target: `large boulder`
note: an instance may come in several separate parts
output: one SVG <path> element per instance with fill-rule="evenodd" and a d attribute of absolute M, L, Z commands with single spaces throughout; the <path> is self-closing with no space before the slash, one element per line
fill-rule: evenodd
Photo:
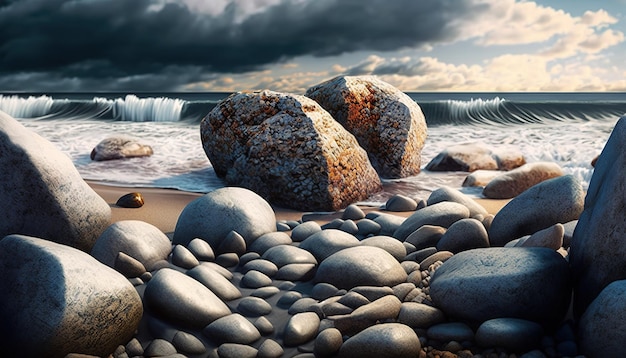
<path fill-rule="evenodd" d="M 626 279 L 626 248 L 624 244 L 626 237 L 626 222 L 624 218 L 624 209 L 626 205 L 626 188 L 624 184 L 624 170 L 626 170 L 626 154 L 623 149 L 626 144 L 626 117 L 622 117 L 617 123 L 598 160 L 589 185 L 584 205 L 584 210 L 580 217 L 570 244 L 570 262 L 576 279 L 575 290 L 575 312 L 579 315 L 583 313 L 587 305 L 612 281 Z"/>
<path fill-rule="evenodd" d="M 421 152 L 427 136 L 427 128 L 424 116 L 419 105 L 406 94 L 389 84 L 373 77 L 365 76 L 360 77 L 340 76 L 309 88 L 305 95 L 315 100 L 349 131 L 354 134 L 361 145 L 367 152 L 374 167 L 382 177 L 397 178 L 415 175 L 420 172 L 421 160 Z"/>
<path fill-rule="evenodd" d="M 276 231 L 276 219 L 274 211 L 266 201 L 255 193 L 247 189 L 235 187 L 228 187 L 215 190 L 190 202 L 183 210 L 178 219 L 173 237 L 173 243 L 186 245 L 195 238 L 200 238 L 208 242 L 215 251 L 231 231 L 235 231 L 243 237 L 248 247 L 259 237 L 267 233 Z"/>
<path fill-rule="evenodd" d="M 249 93 L 236 93 L 219 103 L 201 122 L 201 134 L 203 147 L 218 176 L 223 177 L 228 184 L 249 188 L 276 205 L 303 210 L 338 210 L 354 202 L 366 199 L 373 193 L 381 190 L 382 185 L 364 150 L 359 145 L 355 137 L 334 120 L 319 104 L 307 97 L 267 91 Z"/>
<path fill-rule="evenodd" d="M 557 223 L 564 223 L 578 219 L 583 210 L 584 192 L 579 180 L 570 175 L 566 175 L 544 181 L 528 189 L 505 205 L 495 216 L 489 229 L 489 238 L 492 246 L 503 246 L 508 242 L 526 235 L 530 235 L 536 232 L 547 228 Z"/>
<path fill-rule="evenodd" d="M 497 199 L 506 199 L 513 198 L 529 188 L 543 181 L 561 176 L 564 174 L 560 166 L 553 162 L 536 162 L 534 163 L 528 163 L 512 170 L 504 173 L 492 179 L 483 189 L 483 195 L 488 198 Z"/>
<path fill-rule="evenodd" d="M 94 191 L 83 180 L 68 156 L 57 149 L 48 141 L 27 129 L 7 114 L 0 112 L 0 168 L 0 200 L 2 204 L 0 208 L 0 237 L 10 234 L 22 234 L 42 238 L 74 247 L 84 251 L 90 251 L 96 240 L 111 222 L 111 207 Z"/>
<path fill-rule="evenodd" d="M 449 258 L 433 274 L 430 285 L 430 293 L 433 303 L 449 317 L 477 323 L 496 318 L 520 318 L 551 325 L 560 322 L 568 308 L 571 295 L 570 273 L 567 261 L 558 253 L 548 248 L 487 248 L 464 251 Z"/>
<path fill-rule="evenodd" d="M 482 143 L 472 143 L 474 142 L 455 145 L 445 149 L 436 156 L 426 165 L 425 169 L 431 171 L 456 171 L 473 172 L 477 170 L 510 170 L 518 167 L 526 163 L 525 159 L 522 153 L 517 150 L 509 148 L 492 148 Z"/>
<path fill-rule="evenodd" d="M 602 357 L 621 356 L 624 352 L 624 342 L 626 342 L 626 280 L 618 280 L 607 285 L 591 303 L 585 311 L 579 322 L 578 329 L 578 334 L 581 353 L 591 357 Z"/>
<path fill-rule="evenodd" d="M 105 138 L 97 144 L 91 152 L 90 157 L 92 160 L 99 161 L 150 156 L 154 153 L 152 147 L 142 142 L 137 138 L 127 135 L 117 135 Z"/>
<path fill-rule="evenodd" d="M 85 253 L 70 247 L 41 239 L 19 235 L 10 235 L 0 241 L 0 322 L 0 352 L 6 357 L 63 357 L 70 353 L 76 353 L 107 357 L 120 345 L 126 344 L 133 336 L 139 325 L 143 312 L 142 301 L 132 284 L 122 275 Z"/>

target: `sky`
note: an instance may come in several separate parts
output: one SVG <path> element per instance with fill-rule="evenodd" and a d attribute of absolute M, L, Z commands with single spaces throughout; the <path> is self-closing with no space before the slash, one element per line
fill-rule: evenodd
<path fill-rule="evenodd" d="M 548 0 L 526 1 L 504 0 L 0 0 L 0 92 L 95 92 L 241 91 L 267 89 L 302 94 L 309 87 L 339 75 L 374 75 L 404 91 L 487 92 L 543 91 L 626 91 L 626 0 Z"/>

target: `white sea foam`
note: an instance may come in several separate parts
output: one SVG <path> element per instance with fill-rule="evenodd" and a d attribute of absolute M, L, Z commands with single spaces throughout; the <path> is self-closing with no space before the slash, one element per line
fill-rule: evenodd
<path fill-rule="evenodd" d="M 140 186 L 170 188 L 199 192 L 208 192 L 225 185 L 216 176 L 202 148 L 198 124 L 187 122 L 133 122 L 90 120 L 43 120 L 21 119 L 22 123 L 52 142 L 60 149 L 69 155 L 84 178 L 116 185 Z M 462 142 L 482 142 L 495 147 L 507 146 L 520 150 L 529 162 L 544 161 L 554 161 L 563 167 L 564 171 L 580 179 L 586 189 L 593 171 L 590 162 L 602 149 L 617 119 L 586 122 L 563 122 L 551 121 L 542 123 L 518 125 L 446 125 L 430 127 L 427 141 L 422 153 L 422 165 L 426 164 L 440 152 L 446 148 Z M 368 200 L 368 204 L 377 205 L 385 202 L 391 195 L 399 193 L 418 198 L 426 198 L 432 190 L 445 185 L 460 188 L 467 173 L 422 173 L 414 177 L 385 181 L 385 192 L 376 195 Z M 152 157 L 104 162 L 90 161 L 89 154 L 95 145 L 106 136 L 120 133 L 135 135 L 153 147 L 155 153 Z M 468 194 L 479 195 L 480 190 L 463 188 Z"/>

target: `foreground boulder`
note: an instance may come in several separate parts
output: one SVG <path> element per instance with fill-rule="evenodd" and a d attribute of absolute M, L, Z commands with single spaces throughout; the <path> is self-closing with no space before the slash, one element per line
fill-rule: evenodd
<path fill-rule="evenodd" d="M 526 164 L 512 170 L 504 173 L 494 178 L 487 184 L 483 190 L 483 195 L 488 198 L 495 199 L 507 199 L 512 198 L 520 194 L 527 189 L 543 181 L 564 175 L 562 168 L 558 164 L 551 162 L 536 162 Z"/>
<path fill-rule="evenodd" d="M 583 313 L 586 307 L 610 282 L 626 278 L 626 248 L 624 244 L 626 229 L 626 222 L 624 218 L 624 207 L 626 207 L 626 189 L 624 185 L 624 170 L 626 170 L 626 154 L 623 149 L 626 144 L 626 117 L 622 117 L 617 123 L 598 160 L 585 198 L 584 211 L 581 215 L 571 240 L 570 249 L 570 262 L 577 281 L 575 285 L 575 312 L 579 315 Z"/>
<path fill-rule="evenodd" d="M 520 318 L 545 324 L 556 324 L 562 319 L 568 308 L 571 295 L 571 287 L 568 263 L 559 253 L 547 248 L 488 248 L 463 251 L 451 257 L 438 268 L 432 277 L 430 285 L 430 293 L 433 303 L 448 316 L 477 323 L 496 318 Z"/>
<path fill-rule="evenodd" d="M 149 156 L 153 154 L 153 149 L 148 145 L 143 143 L 138 139 L 134 137 L 126 135 L 117 135 L 115 136 L 107 137 L 97 144 L 90 154 L 90 159 L 97 161 L 102 161 L 129 158 Z"/>
<path fill-rule="evenodd" d="M 217 249 L 231 231 L 235 231 L 245 239 L 246 248 L 250 246 L 254 240 L 264 234 L 276 231 L 276 219 L 273 209 L 262 197 L 247 189 L 235 187 L 226 187 L 211 192 L 190 202 L 183 210 L 178 219 L 173 237 L 173 243 L 186 245 L 195 238 L 199 238 L 209 243 L 212 248 Z"/>
<path fill-rule="evenodd" d="M 626 280 L 619 280 L 611 283 L 603 289 L 597 297 L 590 304 L 580 319 L 578 336 L 580 341 L 581 352 L 590 357 L 609 357 L 622 355 L 624 351 L 624 342 L 626 342 Z"/>
<path fill-rule="evenodd" d="M 67 246 L 36 238 L 19 235 L 10 235 L 0 241 L 0 321 L 0 351 L 3 357 L 63 357 L 70 353 L 76 353 L 107 357 L 120 345 L 126 344 L 132 337 L 140 322 L 143 311 L 142 301 L 134 288 L 125 277 L 85 253 Z"/>
<path fill-rule="evenodd" d="M 249 188 L 276 205 L 304 210 L 338 210 L 354 202 L 365 199 L 382 188 L 378 175 L 371 165 L 366 153 L 359 145 L 356 139 L 338 123 L 316 102 L 304 96 L 283 94 L 270 91 L 251 93 L 236 93 L 221 102 L 201 121 L 201 134 L 203 147 L 217 175 L 224 178 L 228 184 Z"/>
<path fill-rule="evenodd" d="M 425 169 L 431 171 L 456 171 L 473 172 L 477 170 L 510 170 L 518 167 L 526 163 L 525 159 L 522 153 L 516 150 L 510 149 L 499 149 L 491 148 L 482 143 L 463 143 L 448 148 L 441 152 L 436 156 L 426 165 Z"/>
<path fill-rule="evenodd" d="M 489 238 L 492 246 L 503 246 L 508 242 L 526 235 L 530 235 L 558 223 L 565 223 L 578 219 L 583 210 L 584 192 L 579 180 L 570 175 L 566 175 L 542 182 L 532 187 L 513 199 L 496 214 L 489 229 Z"/>
<path fill-rule="evenodd" d="M 306 96 L 316 101 L 350 132 L 355 135 L 360 144 L 367 152 L 374 167 L 382 177 L 397 178 L 415 175 L 420 172 L 421 160 L 421 151 L 425 143 L 427 132 L 425 118 L 418 104 L 407 95 L 391 85 L 373 77 L 366 76 L 360 77 L 340 76 L 307 89 Z"/>
<path fill-rule="evenodd" d="M 46 239 L 71 246 L 89 252 L 98 237 L 111 222 L 111 210 L 108 204 L 85 183 L 69 158 L 45 139 L 27 129 L 10 116 L 0 111 L 0 168 L 0 201 L 2 205 L 0 209 L 0 237 L 17 233 Z"/>

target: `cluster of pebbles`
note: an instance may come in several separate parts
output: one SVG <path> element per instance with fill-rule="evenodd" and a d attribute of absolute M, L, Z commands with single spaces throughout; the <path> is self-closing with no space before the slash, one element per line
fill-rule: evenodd
<path fill-rule="evenodd" d="M 398 195 L 389 200 L 385 210 L 366 213 L 353 204 L 342 212 L 342 217 L 320 225 L 313 214 L 305 214 L 300 221 L 272 221 L 272 228 L 252 239 L 249 226 L 265 228 L 273 213 L 259 196 L 243 188 L 224 188 L 206 195 L 181 214 L 176 230 L 187 234 L 174 234 L 173 241 L 143 222 L 120 221 L 112 225 L 96 243 L 92 255 L 119 271 L 132 282 L 143 301 L 144 313 L 135 338 L 115 351 L 113 357 L 285 357 L 289 356 L 310 357 L 456 357 L 545 357 L 576 356 L 578 352 L 572 323 L 565 318 L 571 289 L 564 249 L 540 247 L 522 249 L 513 247 L 489 248 L 488 229 L 494 218 L 472 200 L 454 189 L 441 188 L 422 202 Z M 190 225 L 199 230 L 196 215 L 215 206 L 209 226 L 227 230 L 221 237 L 204 240 L 184 226 Z M 569 198 L 560 193 L 559 202 L 577 201 L 577 183 L 568 176 L 545 185 L 572 187 Z M 572 234 L 566 230 L 552 232 L 534 244 L 559 241 Z M 417 210 L 407 218 L 392 211 L 408 209 Z M 221 203 L 231 200 L 237 204 L 226 209 Z M 523 216 L 507 214 L 510 220 L 524 220 Z M 550 207 L 543 207 L 544 215 L 549 216 Z M 455 232 L 454 225 L 461 225 L 463 230 Z M 125 260 L 118 258 L 125 249 Z"/>

